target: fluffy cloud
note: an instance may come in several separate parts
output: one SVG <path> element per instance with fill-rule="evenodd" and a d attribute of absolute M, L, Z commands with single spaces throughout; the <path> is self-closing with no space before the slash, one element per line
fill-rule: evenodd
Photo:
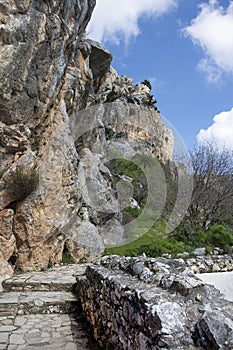
<path fill-rule="evenodd" d="M 217 0 L 209 0 L 209 4 L 203 3 L 200 6 L 200 13 L 196 18 L 192 20 L 191 24 L 183 30 L 184 34 L 192 39 L 193 43 L 201 47 L 205 53 L 205 57 L 198 65 L 199 70 L 204 71 L 207 75 L 209 82 L 216 82 L 220 76 L 222 72 L 233 73 L 233 1 L 230 1 L 228 8 L 224 9 Z"/>
<path fill-rule="evenodd" d="M 110 41 L 119 44 L 123 39 L 127 43 L 132 37 L 136 36 L 140 33 L 140 29 L 138 23 L 139 18 L 143 16 L 159 16 L 176 6 L 178 0 L 106 0 L 97 0 L 97 4 L 93 13 L 93 15 L 87 30 L 90 38 L 102 42 Z"/>
<path fill-rule="evenodd" d="M 213 140 L 217 142 L 220 146 L 223 145 L 232 150 L 233 150 L 233 107 L 230 111 L 226 111 L 222 112 L 217 115 L 215 115 L 213 119 L 213 123 L 210 127 L 205 130 L 202 128 L 197 136 L 197 140 L 200 144 L 204 141 Z"/>

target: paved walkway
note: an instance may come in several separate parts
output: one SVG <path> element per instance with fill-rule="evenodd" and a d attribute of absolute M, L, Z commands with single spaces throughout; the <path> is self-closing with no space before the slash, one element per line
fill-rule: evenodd
<path fill-rule="evenodd" d="M 84 275 L 86 265 L 65 265 L 55 267 L 43 272 L 27 273 L 16 275 L 11 279 L 4 282 L 4 292 L 0 293 L 0 350 L 34 350 L 38 349 L 51 350 L 76 350 L 97 349 L 90 337 L 88 331 L 84 327 L 84 322 L 78 304 L 76 297 L 71 292 L 72 287 L 76 281 L 75 275 Z"/>
<path fill-rule="evenodd" d="M 203 280 L 203 282 L 204 282 L 212 285 L 219 290 L 220 290 L 220 292 L 224 294 L 226 299 L 230 301 L 233 301 L 233 272 L 219 272 L 215 273 L 208 273 L 200 274 L 197 276 Z"/>

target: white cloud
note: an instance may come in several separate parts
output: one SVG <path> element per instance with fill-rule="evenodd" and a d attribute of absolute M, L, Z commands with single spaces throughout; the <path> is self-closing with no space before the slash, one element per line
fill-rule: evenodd
<path fill-rule="evenodd" d="M 227 148 L 233 150 L 233 108 L 229 111 L 224 111 L 214 116 L 213 120 L 213 124 L 208 128 L 206 130 L 202 129 L 200 131 L 198 135 L 197 136 L 197 141 L 200 143 L 207 141 L 213 140 L 217 142 L 218 145 L 223 145 Z"/>
<path fill-rule="evenodd" d="M 212 59 L 204 58 L 202 59 L 201 59 L 197 66 L 197 69 L 201 72 L 203 72 L 206 76 L 207 82 L 211 84 L 212 83 L 218 83 L 222 75 L 222 70 L 215 64 L 210 60 Z"/>
<path fill-rule="evenodd" d="M 110 41 L 119 44 L 122 40 L 127 44 L 131 38 L 137 36 L 140 32 L 138 21 L 141 16 L 160 16 L 176 6 L 178 0 L 97 0 L 97 3 L 87 30 L 90 38 L 102 42 Z"/>
<path fill-rule="evenodd" d="M 193 43 L 201 47 L 205 54 L 205 58 L 198 64 L 198 69 L 205 72 L 207 75 L 209 82 L 216 82 L 223 72 L 229 73 L 233 73 L 233 1 L 230 1 L 228 8 L 224 9 L 217 0 L 209 0 L 209 4 L 203 3 L 200 6 L 200 13 L 196 18 L 192 20 L 191 24 L 183 29 L 184 34 L 192 39 Z M 217 76 L 213 73 L 216 72 Z"/>

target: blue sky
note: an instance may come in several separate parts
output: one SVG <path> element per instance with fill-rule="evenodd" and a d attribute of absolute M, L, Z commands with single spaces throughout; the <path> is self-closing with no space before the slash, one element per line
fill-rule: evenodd
<path fill-rule="evenodd" d="M 173 124 L 180 134 L 189 148 L 195 143 L 197 135 L 199 141 L 203 138 L 213 138 L 220 143 L 224 143 L 233 150 L 233 1 L 221 1 L 211 0 L 205 1 L 183 0 L 117 0 L 97 0 L 97 4 L 92 20 L 88 29 L 90 37 L 103 43 L 113 54 L 114 58 L 112 64 L 119 74 L 132 77 L 135 84 L 146 79 L 150 80 L 153 87 L 152 91 L 157 101 L 157 106 L 163 116 Z"/>

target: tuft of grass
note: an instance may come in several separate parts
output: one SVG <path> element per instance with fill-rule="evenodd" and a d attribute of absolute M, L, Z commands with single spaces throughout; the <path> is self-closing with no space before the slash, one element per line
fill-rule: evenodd
<path fill-rule="evenodd" d="M 35 191 L 39 183 L 39 174 L 33 169 L 28 169 L 20 167 L 16 169 L 15 173 L 12 174 L 6 185 L 7 194 L 12 201 L 21 201 L 25 199 L 28 195 Z"/>

